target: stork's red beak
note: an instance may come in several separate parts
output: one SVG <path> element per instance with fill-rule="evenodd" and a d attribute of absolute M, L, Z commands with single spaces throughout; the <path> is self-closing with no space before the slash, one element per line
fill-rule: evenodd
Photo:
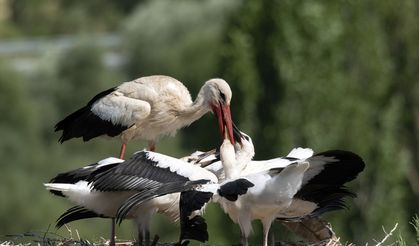
<path fill-rule="evenodd" d="M 233 129 L 231 115 L 230 106 L 228 105 L 224 105 L 220 103 L 219 105 L 215 106 L 213 104 L 212 109 L 214 113 L 215 113 L 218 120 L 218 122 L 220 133 L 222 138 L 225 138 L 225 136 L 228 136 L 228 138 L 232 144 L 235 144 L 235 140 L 233 136 Z"/>

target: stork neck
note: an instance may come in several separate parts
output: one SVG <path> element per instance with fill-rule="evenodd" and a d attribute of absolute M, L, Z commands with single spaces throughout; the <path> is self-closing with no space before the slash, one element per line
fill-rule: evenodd
<path fill-rule="evenodd" d="M 220 148 L 220 156 L 223 167 L 225 174 L 225 178 L 228 179 L 233 178 L 237 178 L 240 174 L 240 170 L 238 166 L 236 164 L 236 157 L 234 147 L 230 142 L 229 140 L 224 140 L 224 141 Z"/>
<path fill-rule="evenodd" d="M 191 123 L 200 118 L 210 110 L 209 106 L 204 97 L 204 95 L 201 88 L 201 90 L 193 103 L 182 111 L 180 113 L 181 117 L 183 117 L 189 123 Z"/>
<path fill-rule="evenodd" d="M 225 178 L 227 179 L 231 179 L 238 178 L 240 176 L 240 172 L 239 172 L 238 168 L 231 165 L 224 165 L 223 163 L 223 166 L 225 174 Z"/>

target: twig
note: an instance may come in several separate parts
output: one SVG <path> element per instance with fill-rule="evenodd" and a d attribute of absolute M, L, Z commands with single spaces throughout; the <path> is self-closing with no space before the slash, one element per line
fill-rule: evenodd
<path fill-rule="evenodd" d="M 386 235 L 380 242 L 378 242 L 375 240 L 374 240 L 377 244 L 374 246 L 379 246 L 383 244 L 391 235 L 392 237 L 393 232 L 397 229 L 398 225 L 398 223 L 396 223 L 392 230 L 388 233 L 386 232 L 384 227 L 382 227 L 383 230 Z"/>
<path fill-rule="evenodd" d="M 45 232 L 42 239 L 43 239 L 44 242 L 45 240 L 45 239 L 48 233 L 51 226 L 51 225 L 50 223 L 47 229 L 47 231 L 45 231 Z"/>
<path fill-rule="evenodd" d="M 76 234 L 79 241 L 81 240 L 78 230 L 76 228 L 75 232 L 76 230 Z"/>
<path fill-rule="evenodd" d="M 64 224 L 65 227 L 69 233 L 70 239 L 73 239 L 72 232 L 71 228 L 68 226 L 66 225 L 68 224 Z"/>

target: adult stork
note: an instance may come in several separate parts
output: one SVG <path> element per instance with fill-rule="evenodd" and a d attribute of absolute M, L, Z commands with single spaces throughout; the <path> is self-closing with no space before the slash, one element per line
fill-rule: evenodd
<path fill-rule="evenodd" d="M 186 88 L 180 81 L 168 76 L 157 75 L 153 76 L 142 77 L 102 92 L 93 97 L 85 106 L 72 113 L 56 124 L 55 131 L 63 130 L 59 140 L 61 143 L 70 139 L 81 137 L 85 142 L 93 138 L 104 135 L 121 138 L 122 144 L 119 159 L 123 158 L 127 142 L 133 139 L 147 139 L 150 150 L 155 150 L 155 145 L 159 138 L 166 135 L 174 135 L 178 129 L 189 125 L 211 110 L 216 115 L 222 136 L 225 124 L 231 141 L 234 141 L 232 134 L 232 126 L 230 108 L 232 93 L 230 88 L 226 81 L 217 78 L 208 80 L 201 88 L 194 102 Z"/>

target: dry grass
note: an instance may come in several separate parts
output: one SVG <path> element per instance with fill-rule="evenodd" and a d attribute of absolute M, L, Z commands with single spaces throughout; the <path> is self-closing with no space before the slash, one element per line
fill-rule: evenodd
<path fill-rule="evenodd" d="M 5 241 L 0 241 L 0 246 L 11 246 L 20 245 L 24 246 L 35 245 L 44 246 L 42 245 L 55 246 L 90 246 L 109 245 L 109 240 L 102 238 L 97 242 L 89 242 L 91 241 L 81 239 L 77 230 L 72 230 L 70 227 L 66 226 L 68 233 L 67 237 L 51 232 L 32 232 L 13 235 L 7 235 Z M 307 233 L 314 234 L 314 238 L 318 239 L 313 241 L 313 235 L 309 236 L 310 240 L 297 242 L 275 242 L 275 246 L 355 246 L 355 244 L 349 243 L 342 244 L 339 237 L 336 236 L 329 223 L 320 220 L 315 222 L 305 223 L 303 227 L 290 224 L 287 226 L 290 230 L 298 234 L 303 235 L 305 234 L 307 239 Z M 373 239 L 374 243 L 370 246 L 399 246 L 408 245 L 404 242 L 402 237 L 394 238 L 394 235 L 397 229 L 398 225 L 397 223 L 388 233 L 383 226 L 384 237 L 380 240 Z M 117 240 L 117 246 L 132 246 L 136 244 L 133 241 L 125 240 Z M 156 236 L 150 246 L 171 246 L 176 244 L 174 243 L 158 243 L 158 237 Z M 417 239 L 419 244 L 419 217 L 415 217 L 412 223 L 417 232 Z M 326 239 L 324 235 L 330 235 Z M 368 242 L 365 246 L 369 246 Z"/>

